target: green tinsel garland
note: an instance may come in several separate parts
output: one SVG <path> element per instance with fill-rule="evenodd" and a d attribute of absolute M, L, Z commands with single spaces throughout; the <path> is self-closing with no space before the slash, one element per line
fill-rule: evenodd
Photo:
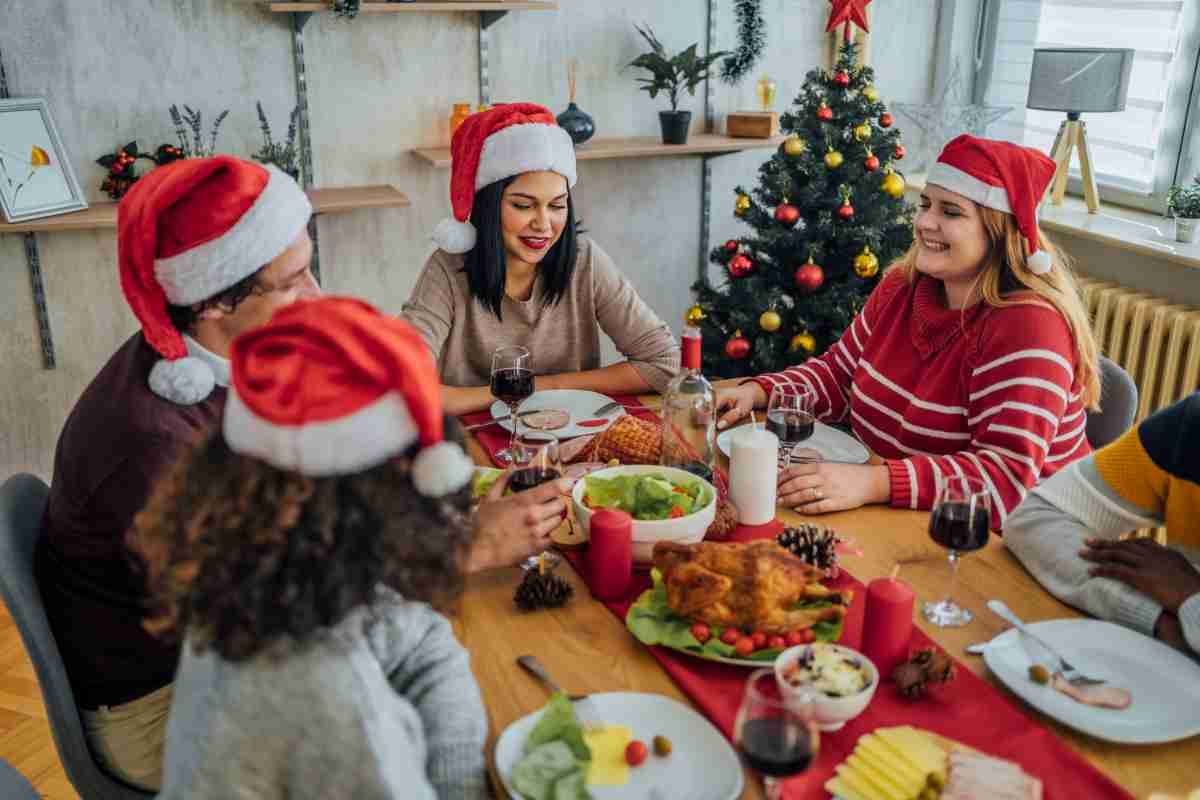
<path fill-rule="evenodd" d="M 761 9 L 761 0 L 735 0 L 735 12 L 738 22 L 738 46 L 734 53 L 724 60 L 721 78 L 726 84 L 733 85 L 739 83 L 748 74 L 760 57 L 766 42 L 766 26 Z"/>

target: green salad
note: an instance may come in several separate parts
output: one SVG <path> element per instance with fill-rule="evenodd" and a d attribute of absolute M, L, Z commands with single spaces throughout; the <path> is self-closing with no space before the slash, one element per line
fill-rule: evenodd
<path fill-rule="evenodd" d="M 739 655 L 734 647 L 720 640 L 724 629 L 719 626 L 711 626 L 711 636 L 703 643 L 693 635 L 693 621 L 679 616 L 668 605 L 666 588 L 659 570 L 652 569 L 653 587 L 643 593 L 630 608 L 626 617 L 626 626 L 637 639 L 647 645 L 659 645 L 709 658 L 719 657 L 772 663 L 785 648 L 764 647 L 745 655 Z M 837 641 L 842 634 L 843 620 L 819 622 L 811 628 L 816 641 Z M 801 603 L 795 608 L 819 608 L 832 605 L 827 599 Z"/>
<path fill-rule="evenodd" d="M 711 489 L 700 480 L 676 482 L 657 472 L 637 475 L 619 475 L 609 478 L 586 476 L 583 504 L 589 508 L 616 508 L 627 512 L 638 520 L 663 520 L 687 516 L 709 505 L 712 499 Z"/>
<path fill-rule="evenodd" d="M 587 771 L 592 757 L 590 749 L 584 740 L 583 730 L 569 700 L 561 693 L 554 693 L 544 712 L 529 734 L 524 746 L 524 754 L 512 769 L 511 780 L 513 787 L 527 800 L 593 800 L 586 787 Z"/>
<path fill-rule="evenodd" d="M 500 477 L 504 474 L 504 470 L 495 468 L 477 467 L 472 479 L 472 492 L 473 496 L 476 500 L 480 500 L 487 495 Z M 506 490 L 506 495 L 511 490 Z"/>

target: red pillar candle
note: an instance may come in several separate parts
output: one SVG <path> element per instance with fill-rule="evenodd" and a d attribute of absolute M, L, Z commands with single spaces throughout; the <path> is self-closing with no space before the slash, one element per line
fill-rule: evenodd
<path fill-rule="evenodd" d="M 591 515 L 589 527 L 589 581 L 592 592 L 597 598 L 604 600 L 616 600 L 624 598 L 629 590 L 632 572 L 632 516 L 626 512 L 614 509 L 601 509 Z"/>
<path fill-rule="evenodd" d="M 871 581 L 867 589 L 862 645 L 864 654 L 877 666 L 882 680 L 886 680 L 896 665 L 907 659 L 909 644 L 912 635 L 915 593 L 908 584 L 896 578 L 894 571 L 892 576 Z"/>

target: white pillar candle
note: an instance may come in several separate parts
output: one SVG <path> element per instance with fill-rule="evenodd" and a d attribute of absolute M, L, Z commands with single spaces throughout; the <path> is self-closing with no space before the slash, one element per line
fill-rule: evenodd
<path fill-rule="evenodd" d="M 763 525 L 775 519 L 777 492 L 777 463 L 779 442 L 775 434 L 752 425 L 732 435 L 730 463 L 730 498 L 738 511 L 740 523 L 746 525 Z"/>

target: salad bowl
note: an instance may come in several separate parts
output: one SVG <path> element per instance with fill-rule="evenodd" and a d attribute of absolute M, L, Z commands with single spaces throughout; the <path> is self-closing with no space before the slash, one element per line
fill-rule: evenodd
<path fill-rule="evenodd" d="M 698 488 L 697 498 L 688 512 L 680 516 L 654 519 L 634 519 L 632 524 L 633 560 L 638 565 L 647 566 L 651 563 L 654 544 L 660 540 L 687 544 L 701 541 L 715 517 L 717 492 L 711 483 L 682 469 L 655 465 L 622 465 L 596 471 L 576 483 L 572 493 L 572 498 L 576 520 L 586 533 L 590 534 L 591 509 L 584 502 L 590 479 L 610 480 L 619 476 L 660 476 L 678 487 Z M 652 498 L 647 504 L 652 510 L 655 505 Z"/>

